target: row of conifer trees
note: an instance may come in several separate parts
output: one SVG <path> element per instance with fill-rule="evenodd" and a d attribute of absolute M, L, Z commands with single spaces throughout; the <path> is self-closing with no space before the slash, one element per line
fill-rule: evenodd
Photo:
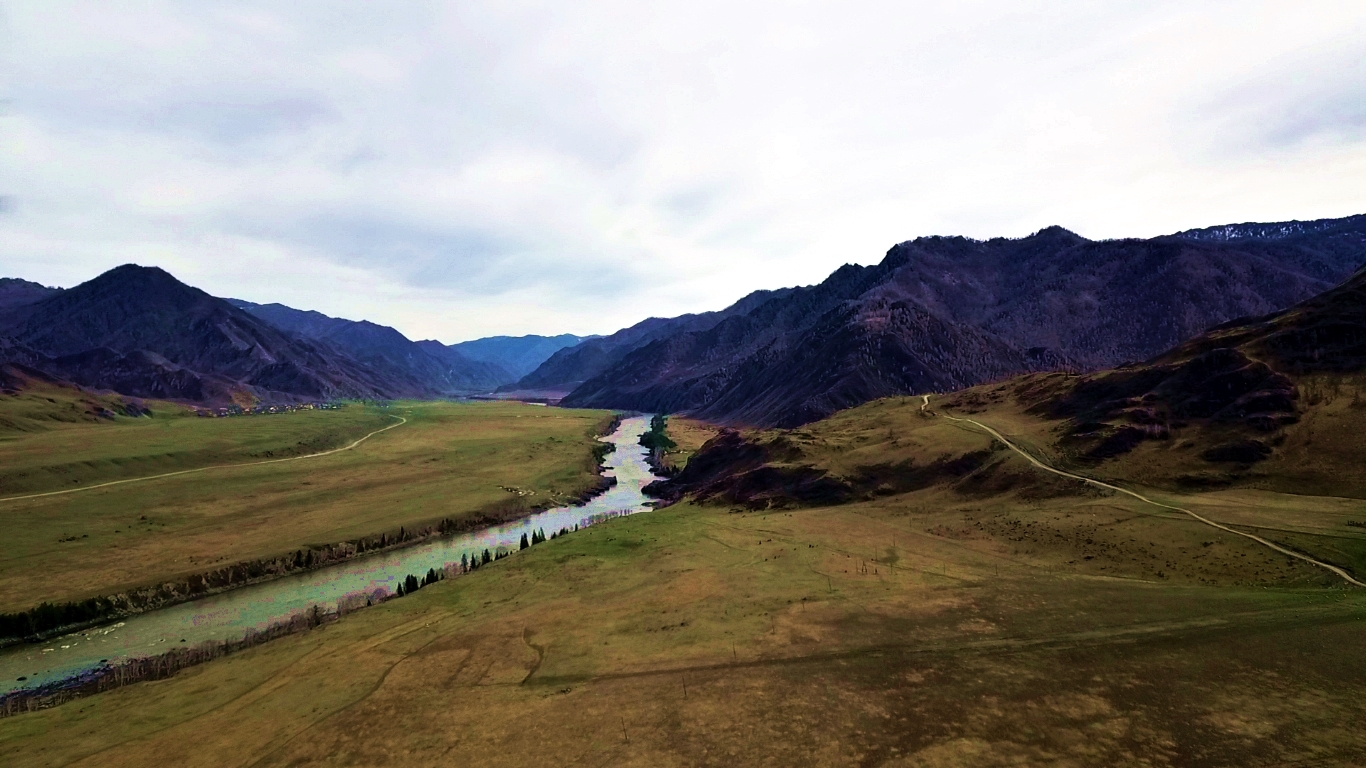
<path fill-rule="evenodd" d="M 404 596 L 445 578 L 447 572 L 430 568 L 426 575 L 420 578 L 412 574 L 407 575 L 395 590 L 395 596 Z M 508 556 L 512 552 L 499 548 L 494 552 L 486 548 L 478 555 L 461 554 L 460 572 L 467 573 L 496 560 Z M 543 528 L 532 531 L 529 537 L 525 533 L 521 536 L 519 549 L 523 550 L 532 546 L 569 533 L 570 529 L 566 527 L 547 536 Z M 579 526 L 576 524 L 573 530 L 578 530 Z"/>

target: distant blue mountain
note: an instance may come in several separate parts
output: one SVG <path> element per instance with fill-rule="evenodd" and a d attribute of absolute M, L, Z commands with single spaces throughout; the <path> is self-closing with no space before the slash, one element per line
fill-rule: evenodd
<path fill-rule="evenodd" d="M 433 392 L 447 394 L 486 392 L 518 378 L 499 364 L 470 358 L 435 342 L 414 342 L 393 328 L 365 321 L 356 321 L 331 317 L 319 312 L 300 310 L 276 303 L 263 305 L 237 299 L 227 299 L 229 303 L 282 331 L 332 348 L 391 379 Z"/>
<path fill-rule="evenodd" d="M 533 371 L 559 350 L 575 346 L 588 339 L 597 338 L 596 336 L 576 336 L 569 333 L 555 336 L 528 335 L 519 337 L 505 336 L 494 336 L 449 345 L 468 359 L 497 364 L 511 373 L 517 380 Z"/>

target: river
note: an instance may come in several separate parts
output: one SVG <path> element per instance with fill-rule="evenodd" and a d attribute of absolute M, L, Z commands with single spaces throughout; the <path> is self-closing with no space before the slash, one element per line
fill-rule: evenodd
<path fill-rule="evenodd" d="M 641 488 L 657 479 L 646 462 L 647 451 L 637 443 L 649 425 L 649 417 L 629 417 L 605 440 L 617 447 L 604 461 L 604 475 L 616 477 L 617 484 L 585 505 L 550 509 L 516 522 L 388 552 L 362 556 L 338 565 L 277 579 L 142 614 L 35 644 L 19 645 L 0 650 L 0 695 L 70 679 L 100 667 L 133 658 L 157 655 L 178 645 L 191 646 L 209 641 L 237 640 L 253 630 L 261 630 L 317 607 L 331 613 L 340 601 L 377 593 L 391 594 L 409 573 L 420 578 L 430 570 L 460 565 L 462 555 L 476 556 L 486 549 L 517 552 L 522 536 L 540 530 L 548 535 L 651 509 Z"/>

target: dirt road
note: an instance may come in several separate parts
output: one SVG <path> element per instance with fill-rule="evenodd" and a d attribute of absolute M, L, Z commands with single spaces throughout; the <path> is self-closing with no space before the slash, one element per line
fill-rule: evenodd
<path fill-rule="evenodd" d="M 956 417 L 943 413 L 938 414 L 951 421 L 971 424 L 983 430 L 1038 468 L 1057 475 L 1078 480 L 1127 495 L 1151 505 L 1183 513 L 1204 524 L 1223 531 L 1250 539 L 1278 552 L 1332 572 L 1354 586 L 1366 587 L 1366 583 L 1358 580 L 1341 568 L 1288 549 L 1255 535 L 1237 530 L 1209 519 L 1187 509 L 1155 501 L 1136 492 L 1108 483 L 1058 469 L 1044 463 L 1021 449 L 994 429 L 973 419 Z M 921 410 L 931 413 L 938 413 L 929 409 L 930 395 L 923 395 Z"/>
<path fill-rule="evenodd" d="M 157 479 L 224 468 L 254 466 L 322 457 L 353 449 L 374 435 L 407 423 L 407 418 L 396 416 L 398 422 L 372 432 L 346 446 L 308 455 L 241 463 L 215 465 L 184 470 L 143 477 L 112 481 L 84 487 L 4 498 L 0 498 L 0 503 L 74 493 L 123 484 Z"/>

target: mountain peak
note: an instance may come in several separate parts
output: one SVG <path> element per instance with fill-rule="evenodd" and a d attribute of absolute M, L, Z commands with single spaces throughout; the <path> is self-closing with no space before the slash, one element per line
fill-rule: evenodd
<path fill-rule="evenodd" d="M 93 283 L 99 281 L 110 282 L 114 281 L 129 282 L 156 282 L 181 284 L 173 275 L 158 267 L 148 267 L 132 263 L 128 263 L 108 270 L 89 282 Z"/>
<path fill-rule="evenodd" d="M 1039 230 L 1025 239 L 1030 239 L 1043 240 L 1053 242 L 1086 242 L 1087 239 L 1059 225 L 1052 225 Z"/>
<path fill-rule="evenodd" d="M 147 267 L 135 264 L 126 264 L 111 269 L 84 283 L 64 292 L 72 302 L 84 296 L 85 300 L 122 298 L 142 305 L 169 304 L 179 306 L 201 303 L 212 298 L 207 293 L 182 282 L 168 272 L 158 267 Z"/>

